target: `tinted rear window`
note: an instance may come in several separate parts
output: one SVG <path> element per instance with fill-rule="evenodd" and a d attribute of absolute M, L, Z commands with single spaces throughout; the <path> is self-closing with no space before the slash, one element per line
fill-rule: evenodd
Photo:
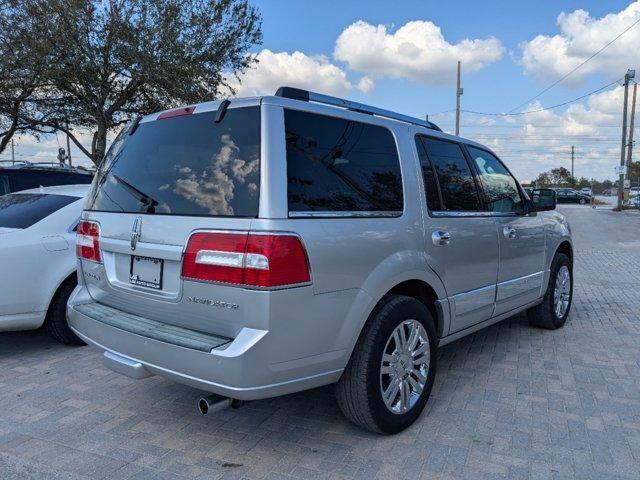
<path fill-rule="evenodd" d="M 399 215 L 403 209 L 403 199 L 401 173 L 397 149 L 393 136 L 388 129 L 378 126 L 294 110 L 285 110 L 285 121 L 288 183 L 288 203 L 290 212 L 386 212 Z"/>
<path fill-rule="evenodd" d="M 24 229 L 29 227 L 62 208 L 80 199 L 76 197 L 63 195 L 19 193 L 5 195 L 0 197 L 0 227 Z"/>
<path fill-rule="evenodd" d="M 71 172 L 62 172 L 46 170 L 26 169 L 17 170 L 12 174 L 13 182 L 13 191 L 18 191 L 36 188 L 43 186 L 67 185 L 76 184 L 90 184 L 94 176 L 87 174 L 83 174 Z"/>
<path fill-rule="evenodd" d="M 260 158 L 260 107 L 229 108 L 221 123 L 214 123 L 216 112 L 194 114 L 141 123 L 133 135 L 122 134 L 116 139 L 101 165 L 98 177 L 90 194 L 90 209 L 99 211 L 202 216 L 227 216 L 256 217 L 258 213 Z"/>

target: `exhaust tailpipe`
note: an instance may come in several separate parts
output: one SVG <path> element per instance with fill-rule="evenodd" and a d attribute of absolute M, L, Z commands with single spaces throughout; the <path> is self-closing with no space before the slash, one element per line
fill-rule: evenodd
<path fill-rule="evenodd" d="M 230 398 L 214 394 L 209 396 L 200 398 L 198 401 L 198 410 L 203 415 L 210 413 L 216 412 L 228 407 L 236 409 L 240 408 L 244 402 L 240 400 Z"/>

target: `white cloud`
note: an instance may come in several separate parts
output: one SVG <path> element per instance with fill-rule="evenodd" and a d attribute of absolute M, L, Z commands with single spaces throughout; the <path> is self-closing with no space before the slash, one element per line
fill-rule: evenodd
<path fill-rule="evenodd" d="M 530 41 L 522 44 L 522 56 L 521 63 L 526 74 L 538 79 L 548 81 L 549 78 L 557 78 L 567 73 L 589 58 L 640 18 L 640 0 L 617 13 L 611 13 L 601 18 L 593 18 L 586 10 L 577 10 L 571 13 L 561 13 L 556 21 L 561 32 L 553 36 L 539 35 Z M 595 72 L 604 73 L 612 78 L 621 77 L 628 67 L 640 64 L 640 50 L 637 46 L 640 41 L 640 28 L 635 27 L 567 78 L 566 83 L 570 85 L 576 85 Z"/>
<path fill-rule="evenodd" d="M 623 87 L 619 86 L 610 90 L 591 95 L 585 103 L 574 104 L 559 114 L 551 110 L 537 111 L 518 118 L 517 123 L 522 126 L 509 141 L 501 142 L 495 146 L 497 154 L 502 152 L 505 159 L 513 158 L 511 162 L 517 175 L 524 179 L 534 179 L 540 172 L 560 166 L 570 167 L 570 149 L 573 144 L 576 149 L 575 171 L 576 177 L 599 178 L 612 178 L 613 168 L 619 160 L 619 141 L 620 129 L 615 126 L 619 123 L 622 109 Z M 527 107 L 526 111 L 535 111 L 544 107 L 540 102 L 534 102 Z"/>
<path fill-rule="evenodd" d="M 335 64 L 331 63 L 327 57 L 322 55 L 310 55 L 297 51 L 292 53 L 284 52 L 274 52 L 268 49 L 264 49 L 256 55 L 259 63 L 241 76 L 240 83 L 232 82 L 232 86 L 236 91 L 237 96 L 248 96 L 268 94 L 272 94 L 281 86 L 288 86 L 307 89 L 335 95 L 343 95 L 352 89 L 353 85 L 347 78 L 346 72 Z M 366 92 L 373 88 L 373 81 L 361 81 L 359 89 Z"/>
<path fill-rule="evenodd" d="M 493 37 L 485 39 L 465 39 L 455 44 L 449 43 L 444 37 L 439 27 L 430 21 L 409 21 L 393 33 L 389 32 L 385 25 L 374 26 L 363 21 L 357 21 L 345 29 L 337 39 L 334 51 L 334 58 L 346 62 L 351 69 L 375 77 L 406 78 L 428 84 L 440 84 L 454 81 L 457 60 L 461 60 L 465 72 L 477 71 L 501 58 L 504 50 L 499 40 Z"/>
<path fill-rule="evenodd" d="M 364 76 L 358 83 L 358 89 L 365 93 L 369 92 L 373 89 L 375 85 L 373 80 L 369 77 L 368 76 Z"/>

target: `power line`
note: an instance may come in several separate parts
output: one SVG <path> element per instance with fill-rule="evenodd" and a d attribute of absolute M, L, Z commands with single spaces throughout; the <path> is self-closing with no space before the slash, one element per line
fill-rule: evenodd
<path fill-rule="evenodd" d="M 501 117 L 512 116 L 518 116 L 536 113 L 557 108 L 563 106 L 576 102 L 606 89 L 615 84 L 619 84 L 619 79 L 590 92 L 573 99 L 554 105 L 534 110 L 530 110 L 521 112 L 513 113 L 508 112 L 506 113 L 484 112 L 469 110 L 462 110 L 463 112 L 487 116 L 497 116 Z"/>
<path fill-rule="evenodd" d="M 513 112 L 514 110 L 518 110 L 525 105 L 536 99 L 549 90 L 563 81 L 611 45 L 630 30 L 640 22 L 640 18 L 628 27 L 619 34 L 600 49 L 563 76 L 541 91 L 535 96 L 519 105 L 508 112 L 509 113 Z"/>

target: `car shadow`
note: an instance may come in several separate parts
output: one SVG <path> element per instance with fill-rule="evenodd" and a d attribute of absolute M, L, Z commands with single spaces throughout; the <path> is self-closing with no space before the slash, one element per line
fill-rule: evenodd
<path fill-rule="evenodd" d="M 40 352 L 47 351 L 56 351 L 74 348 L 61 344 L 52 338 L 43 328 L 30 331 L 6 332 L 0 333 L 0 359 L 21 355 L 29 355 Z"/>

